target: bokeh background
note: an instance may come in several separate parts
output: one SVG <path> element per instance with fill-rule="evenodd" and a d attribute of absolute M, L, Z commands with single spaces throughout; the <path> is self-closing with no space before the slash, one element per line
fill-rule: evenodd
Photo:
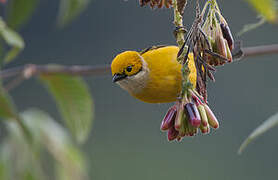
<path fill-rule="evenodd" d="M 269 55 L 257 57 L 247 58 L 243 61 L 226 65 L 217 69 L 216 83 L 209 83 L 209 102 L 220 122 L 220 128 L 205 136 L 200 135 L 193 138 L 186 138 L 181 142 L 167 142 L 166 133 L 159 131 L 160 123 L 166 111 L 170 104 L 146 104 L 131 97 L 127 93 L 111 82 L 111 75 L 86 78 L 94 98 L 95 108 L 95 118 L 93 130 L 87 142 L 82 148 L 86 152 L 91 179 L 98 180 L 120 180 L 124 179 L 141 180 L 150 180 L 157 179 L 164 180 L 175 179 L 196 180 L 200 179 L 213 180 L 227 180 L 242 179 L 249 180 L 273 179 L 277 178 L 278 142 L 276 138 L 278 134 L 277 129 L 270 131 L 249 146 L 241 156 L 237 155 L 237 151 L 241 143 L 250 132 L 278 109 L 278 83 L 277 79 L 278 55 Z M 52 63 L 69 65 L 74 64 L 88 64 L 92 65 L 109 64 L 115 55 L 125 50 L 138 50 L 157 44 L 176 44 L 173 36 L 172 11 L 166 9 L 151 11 L 148 7 L 140 8 L 137 1 L 129 0 L 115 0 L 111 1 L 93 0 L 86 11 L 70 25 L 62 29 L 57 28 L 56 19 L 59 5 L 57 1 L 41 0 L 38 8 L 30 21 L 20 31 L 26 42 L 26 47 L 24 51 L 9 67 L 30 63 L 41 64 Z M 33 79 L 25 82 L 19 87 L 11 91 L 21 112 L 29 107 L 38 107 L 49 112 L 57 120 L 61 119 L 53 102 L 44 88 Z M 219 4 L 234 34 L 242 28 L 244 24 L 256 22 L 256 14 L 244 0 L 223 1 L 219 0 Z M 261 27 L 240 37 L 245 46 L 278 43 L 278 26 L 266 24 Z M 191 25 L 194 15 L 194 8 L 190 0 L 184 16 L 187 27 Z"/>

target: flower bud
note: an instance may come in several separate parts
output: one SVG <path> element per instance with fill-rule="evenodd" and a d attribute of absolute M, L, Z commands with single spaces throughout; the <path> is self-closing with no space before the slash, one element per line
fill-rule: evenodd
<path fill-rule="evenodd" d="M 183 125 L 184 115 L 184 108 L 182 104 L 183 103 L 179 103 L 176 117 L 175 116 L 175 121 L 174 126 L 177 131 L 181 131 L 180 130 Z"/>
<path fill-rule="evenodd" d="M 229 46 L 229 48 L 231 51 L 234 47 L 234 40 L 232 34 L 228 25 L 223 23 L 220 24 L 220 25 L 222 33 L 223 33 L 223 37 L 226 39 Z"/>
<path fill-rule="evenodd" d="M 167 112 L 161 124 L 161 130 L 167 130 L 172 127 L 174 126 L 174 122 L 176 118 L 177 110 L 177 108 L 175 104 L 174 106 L 170 107 Z"/>
<path fill-rule="evenodd" d="M 187 117 L 189 121 L 190 125 L 192 125 L 194 127 L 199 127 L 201 123 L 201 120 L 200 115 L 195 104 L 193 103 L 187 103 L 185 106 L 186 114 L 187 112 Z"/>
<path fill-rule="evenodd" d="M 209 125 L 205 126 L 204 126 L 201 124 L 199 128 L 200 128 L 201 132 L 204 134 L 208 134 L 210 132 L 210 128 Z"/>
<path fill-rule="evenodd" d="M 177 137 L 179 133 L 180 132 L 176 131 L 174 127 L 171 127 L 168 131 L 168 140 L 171 141 L 177 138 Z"/>
<path fill-rule="evenodd" d="M 205 108 L 208 119 L 208 121 L 209 125 L 216 129 L 219 127 L 219 123 L 217 119 L 214 114 L 208 106 L 208 105 L 205 104 L 204 107 Z"/>
<path fill-rule="evenodd" d="M 208 125 L 208 119 L 206 113 L 206 111 L 203 105 L 201 105 L 201 104 L 197 106 L 199 113 L 201 117 L 201 122 L 202 126 L 207 127 Z"/>

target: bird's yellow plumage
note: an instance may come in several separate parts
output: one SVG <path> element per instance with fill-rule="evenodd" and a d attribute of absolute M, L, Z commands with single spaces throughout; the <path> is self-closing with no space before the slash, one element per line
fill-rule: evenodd
<path fill-rule="evenodd" d="M 111 69 L 113 77 L 113 81 L 118 83 L 121 87 L 127 90 L 132 96 L 145 102 L 152 103 L 161 103 L 177 101 L 176 100 L 181 90 L 182 78 L 182 71 L 181 73 L 182 66 L 176 59 L 179 48 L 175 46 L 164 46 L 166 47 L 155 48 L 141 54 L 137 52 L 133 51 L 127 51 L 122 53 L 115 57 L 111 65 Z M 195 86 L 196 82 L 196 70 L 192 54 L 189 54 L 189 64 L 190 72 L 189 79 L 191 83 Z"/>

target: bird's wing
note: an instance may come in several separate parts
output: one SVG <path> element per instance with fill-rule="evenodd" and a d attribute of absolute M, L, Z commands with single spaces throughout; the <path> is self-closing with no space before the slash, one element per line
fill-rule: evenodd
<path fill-rule="evenodd" d="M 141 56 L 142 54 L 143 56 L 143 54 L 152 50 L 154 50 L 168 46 L 169 45 L 157 45 L 153 46 L 146 48 L 139 52 Z"/>

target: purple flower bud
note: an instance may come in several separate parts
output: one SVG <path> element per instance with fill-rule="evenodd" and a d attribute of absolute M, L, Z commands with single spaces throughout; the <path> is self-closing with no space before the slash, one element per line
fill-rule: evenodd
<path fill-rule="evenodd" d="M 165 116 L 161 124 L 161 130 L 167 130 L 172 127 L 174 126 L 174 124 L 177 112 L 177 109 L 176 105 L 173 106 L 168 109 L 168 111 Z"/>
<path fill-rule="evenodd" d="M 187 103 L 185 106 L 185 108 L 189 122 L 193 127 L 199 127 L 201 123 L 201 120 L 199 112 L 195 104 L 193 103 Z"/>
<path fill-rule="evenodd" d="M 171 127 L 168 131 L 168 140 L 171 141 L 177 138 L 177 137 L 179 133 L 180 132 L 176 131 L 174 127 Z"/>
<path fill-rule="evenodd" d="M 225 23 L 221 23 L 220 25 L 223 36 L 227 41 L 230 49 L 231 51 L 234 47 L 234 40 L 231 32 L 229 26 L 224 24 Z"/>

